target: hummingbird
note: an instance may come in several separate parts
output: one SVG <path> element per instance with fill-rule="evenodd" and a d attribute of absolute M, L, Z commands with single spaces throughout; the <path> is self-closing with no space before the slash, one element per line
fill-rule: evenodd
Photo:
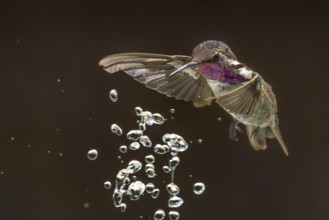
<path fill-rule="evenodd" d="M 236 131 L 242 131 L 238 125 L 241 124 L 245 125 L 248 138 L 253 149 L 258 150 L 265 150 L 267 147 L 266 138 L 276 138 L 280 145 L 284 153 L 288 156 L 288 151 L 279 129 L 279 121 L 277 115 L 277 104 L 275 96 L 270 85 L 262 78 L 260 74 L 254 71 L 245 64 L 239 62 L 237 58 L 228 45 L 221 41 L 209 40 L 198 44 L 193 50 L 191 56 L 179 55 L 168 55 L 149 53 L 132 52 L 115 54 L 107 56 L 98 63 L 107 72 L 112 73 L 123 71 L 145 86 L 169 97 L 173 97 L 179 100 L 192 101 L 194 106 L 198 108 L 210 105 L 214 102 L 218 103 L 223 109 L 233 117 L 233 121 L 230 127 L 229 133 L 232 140 L 238 140 Z"/>

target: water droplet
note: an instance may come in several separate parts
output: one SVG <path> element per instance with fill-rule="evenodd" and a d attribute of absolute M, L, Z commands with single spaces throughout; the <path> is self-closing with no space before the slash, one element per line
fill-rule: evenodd
<path fill-rule="evenodd" d="M 61 81 L 61 79 L 58 78 L 57 81 L 59 84 Z"/>
<path fill-rule="evenodd" d="M 180 207 L 183 203 L 184 202 L 183 199 L 177 196 L 173 196 L 169 199 L 168 203 L 168 207 L 171 208 L 176 208 Z"/>
<path fill-rule="evenodd" d="M 98 151 L 95 149 L 91 149 L 93 150 L 89 150 L 87 154 L 88 159 L 91 160 L 96 160 L 98 156 Z"/>
<path fill-rule="evenodd" d="M 155 187 L 155 185 L 154 184 L 150 182 L 151 183 L 147 183 L 145 187 L 146 187 L 145 190 L 147 193 L 152 193 Z"/>
<path fill-rule="evenodd" d="M 145 189 L 145 184 L 143 182 L 139 181 L 135 181 L 131 183 L 128 188 L 128 194 L 130 195 L 130 199 L 133 200 L 138 200 L 139 198 L 143 193 Z"/>
<path fill-rule="evenodd" d="M 169 153 L 173 156 L 177 156 L 178 154 L 178 149 L 175 147 L 171 147 L 171 152 Z"/>
<path fill-rule="evenodd" d="M 169 211 L 169 212 L 168 216 L 169 214 L 169 219 L 172 220 L 178 220 L 180 216 L 179 212 L 175 211 Z"/>
<path fill-rule="evenodd" d="M 203 183 L 199 182 L 198 182 L 194 184 L 193 188 L 193 192 L 197 195 L 198 195 L 202 194 L 205 190 L 205 185 Z"/>
<path fill-rule="evenodd" d="M 137 142 L 132 142 L 129 146 L 130 149 L 132 150 L 136 150 L 140 148 L 140 144 Z"/>
<path fill-rule="evenodd" d="M 134 174 L 134 176 L 132 176 L 132 180 L 134 181 L 138 179 L 137 178 Z"/>
<path fill-rule="evenodd" d="M 154 148 L 154 152 L 158 154 L 165 154 L 169 152 L 169 147 L 166 145 L 156 144 Z"/>
<path fill-rule="evenodd" d="M 147 155 L 145 158 L 145 162 L 148 163 L 154 163 L 155 161 L 155 157 L 152 155 Z"/>
<path fill-rule="evenodd" d="M 143 135 L 143 131 L 139 130 L 132 130 L 128 132 L 127 135 L 127 139 L 132 140 L 136 140 L 141 139 L 139 138 Z"/>
<path fill-rule="evenodd" d="M 154 199 L 156 199 L 159 195 L 160 194 L 160 190 L 156 188 L 156 189 L 153 190 L 151 194 L 151 197 Z"/>
<path fill-rule="evenodd" d="M 142 165 L 142 163 L 137 160 L 131 160 L 128 165 L 126 169 L 126 170 L 128 174 L 132 174 L 138 172 L 140 169 L 141 171 Z"/>
<path fill-rule="evenodd" d="M 153 178 L 157 175 L 156 174 L 154 169 L 148 169 L 145 171 L 148 177 L 149 178 Z"/>
<path fill-rule="evenodd" d="M 175 109 L 171 108 L 173 109 L 170 109 L 170 113 L 175 113 Z"/>
<path fill-rule="evenodd" d="M 168 173 L 172 172 L 171 171 L 171 169 L 167 166 L 163 166 L 163 172 Z"/>
<path fill-rule="evenodd" d="M 123 145 L 119 147 L 119 151 L 122 153 L 126 153 L 127 151 L 127 146 L 125 145 Z"/>
<path fill-rule="evenodd" d="M 14 141 L 15 138 L 13 137 L 9 138 L 12 140 L 10 141 Z"/>
<path fill-rule="evenodd" d="M 146 147 L 152 147 L 152 143 L 149 137 L 145 135 L 144 135 L 142 136 L 141 136 L 139 140 L 142 145 Z"/>
<path fill-rule="evenodd" d="M 169 183 L 166 187 L 167 190 L 169 194 L 173 196 L 179 194 L 180 190 L 178 186 L 177 185 L 173 183 Z"/>
<path fill-rule="evenodd" d="M 222 121 L 222 118 L 220 117 L 217 118 L 218 121 Z"/>
<path fill-rule="evenodd" d="M 160 125 L 164 123 L 165 119 L 162 115 L 158 113 L 154 113 L 152 116 L 154 123 Z"/>
<path fill-rule="evenodd" d="M 111 132 L 120 136 L 120 134 L 121 136 L 123 132 L 121 128 L 116 124 L 112 124 L 111 127 Z"/>
<path fill-rule="evenodd" d="M 87 202 L 86 201 L 83 205 L 84 208 L 88 209 L 90 206 L 91 205 Z"/>
<path fill-rule="evenodd" d="M 119 207 L 121 211 L 121 212 L 125 212 L 126 208 L 127 207 L 125 203 L 121 203 L 119 206 Z"/>
<path fill-rule="evenodd" d="M 176 134 L 164 134 L 162 138 L 163 142 L 167 144 L 170 148 L 175 147 L 179 152 L 183 152 L 183 151 L 187 150 L 188 147 L 188 143 L 180 136 Z"/>
<path fill-rule="evenodd" d="M 158 209 L 154 214 L 154 220 L 163 220 L 165 218 L 165 214 L 164 210 L 160 209 Z"/>
<path fill-rule="evenodd" d="M 139 106 L 135 107 L 135 112 L 137 116 L 140 116 L 143 111 L 144 110 L 140 107 Z"/>
<path fill-rule="evenodd" d="M 154 122 L 152 115 L 152 113 L 148 111 L 143 111 L 140 115 L 141 119 L 141 123 L 145 123 L 150 126 L 152 126 Z"/>
<path fill-rule="evenodd" d="M 202 139 L 198 139 L 198 143 L 202 143 L 204 141 Z"/>
<path fill-rule="evenodd" d="M 115 206 L 116 207 L 118 207 L 116 208 L 120 207 L 121 201 L 122 203 L 123 196 L 121 192 L 117 189 L 115 189 L 113 195 L 113 202 Z"/>
<path fill-rule="evenodd" d="M 170 170 L 174 170 L 176 168 L 180 161 L 179 157 L 176 156 L 174 157 L 173 158 L 169 160 L 169 167 L 172 169 Z"/>
<path fill-rule="evenodd" d="M 110 189 L 112 185 L 110 181 L 105 181 L 104 184 L 104 188 L 106 189 Z"/>
<path fill-rule="evenodd" d="M 63 155 L 63 153 L 59 153 L 59 156 L 62 157 Z"/>
<path fill-rule="evenodd" d="M 146 164 L 145 166 L 145 170 L 150 169 L 155 169 L 155 166 L 152 164 Z"/>
<path fill-rule="evenodd" d="M 116 90 L 114 89 L 112 89 L 109 93 L 109 97 L 112 102 L 116 102 L 118 97 L 118 94 Z"/>

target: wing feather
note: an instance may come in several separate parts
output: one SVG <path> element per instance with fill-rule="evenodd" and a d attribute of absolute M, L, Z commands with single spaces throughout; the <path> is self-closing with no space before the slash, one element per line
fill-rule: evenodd
<path fill-rule="evenodd" d="M 118 54 L 110 55 L 101 60 L 99 64 L 101 66 L 109 73 L 114 73 L 119 71 L 123 71 L 134 78 L 136 80 L 146 85 L 146 87 L 150 88 L 168 96 L 187 101 L 192 101 L 195 107 L 200 107 L 211 104 L 210 97 L 214 96 L 211 89 L 207 83 L 206 79 L 202 76 L 192 67 L 187 68 L 183 70 L 178 74 L 172 76 L 168 76 L 176 70 L 192 59 L 190 56 L 154 54 L 150 53 L 122 53 Z"/>
<path fill-rule="evenodd" d="M 239 87 L 218 97 L 217 102 L 224 108 L 228 111 L 232 113 L 244 115 L 251 115 L 254 113 L 257 102 L 261 94 L 261 88 L 260 88 L 262 80 L 258 74 L 257 74 L 249 81 L 244 83 Z"/>

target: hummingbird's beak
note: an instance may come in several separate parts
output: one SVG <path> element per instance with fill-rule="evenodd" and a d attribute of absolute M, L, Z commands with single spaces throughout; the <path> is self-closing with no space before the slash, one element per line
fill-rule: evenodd
<path fill-rule="evenodd" d="M 193 61 L 189 61 L 191 62 L 187 63 L 174 71 L 175 72 L 170 73 L 169 77 L 170 77 L 189 67 L 195 65 L 199 63 L 200 62 Z"/>

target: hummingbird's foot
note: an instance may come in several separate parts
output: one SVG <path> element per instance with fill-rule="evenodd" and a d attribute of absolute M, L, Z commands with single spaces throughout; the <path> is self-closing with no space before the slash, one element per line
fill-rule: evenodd
<path fill-rule="evenodd" d="M 237 135 L 237 131 L 241 133 L 242 133 L 242 129 L 238 126 L 239 122 L 237 120 L 233 120 L 233 121 L 230 126 L 229 129 L 229 136 L 232 141 L 239 141 L 239 139 Z"/>

